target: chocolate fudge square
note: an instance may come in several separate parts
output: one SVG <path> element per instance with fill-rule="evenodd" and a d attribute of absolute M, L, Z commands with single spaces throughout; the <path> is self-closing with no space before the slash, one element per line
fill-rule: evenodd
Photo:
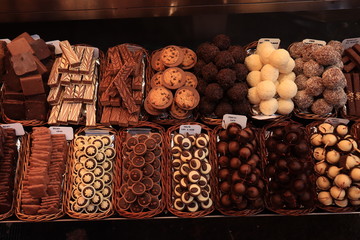
<path fill-rule="evenodd" d="M 10 91 L 21 92 L 22 90 L 20 82 L 20 78 L 16 75 L 12 67 L 10 67 L 7 71 L 7 72 L 3 77 L 4 84 L 6 88 L 6 91 Z"/>
<path fill-rule="evenodd" d="M 47 58 L 51 55 L 51 53 L 46 43 L 43 39 L 38 39 L 29 44 L 35 52 L 35 56 L 40 60 L 43 60 Z"/>
<path fill-rule="evenodd" d="M 35 57 L 30 53 L 28 52 L 24 52 L 26 53 L 22 53 L 15 55 L 14 54 L 11 58 L 11 60 L 15 73 L 19 76 L 36 71 L 37 69 L 37 65 L 35 61 Z"/>
<path fill-rule="evenodd" d="M 4 112 L 7 117 L 11 119 L 17 120 L 21 120 L 25 119 L 25 110 L 24 103 L 23 101 L 9 100 L 4 100 L 3 105 Z"/>
<path fill-rule="evenodd" d="M 4 99 L 7 100 L 13 100 L 24 101 L 25 99 L 25 98 L 22 92 L 9 91 L 6 89 L 5 88 L 4 95 Z"/>
<path fill-rule="evenodd" d="M 45 121 L 47 118 L 48 106 L 46 102 L 40 101 L 27 101 L 26 99 L 25 103 L 26 119 L 30 120 L 34 119 L 41 120 Z"/>
<path fill-rule="evenodd" d="M 18 38 L 20 39 L 15 39 L 11 41 L 11 42 L 7 44 L 7 47 L 10 52 L 12 56 L 17 55 L 23 53 L 29 52 L 29 53 L 33 54 L 35 53 L 28 42 L 25 38 Z"/>
<path fill-rule="evenodd" d="M 35 74 L 37 75 L 33 75 L 26 77 L 24 77 L 20 78 L 20 82 L 22 87 L 22 90 L 25 96 L 29 96 L 33 95 L 44 94 L 45 92 L 44 85 L 42 80 L 42 76 L 39 74 Z"/>

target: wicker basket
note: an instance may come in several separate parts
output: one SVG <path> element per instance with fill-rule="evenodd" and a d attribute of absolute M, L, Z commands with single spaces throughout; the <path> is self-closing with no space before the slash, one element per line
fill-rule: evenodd
<path fill-rule="evenodd" d="M 114 203 L 113 196 L 111 200 L 112 206 L 106 211 L 99 213 L 80 213 L 76 212 L 71 209 L 71 204 L 72 186 L 75 181 L 75 177 L 73 173 L 75 168 L 74 149 L 74 141 L 72 141 L 70 145 L 69 150 L 68 157 L 69 155 L 68 165 L 66 175 L 66 189 L 64 199 L 65 211 L 70 217 L 85 220 L 97 220 L 105 218 L 110 216 L 114 214 L 114 206 L 113 208 Z M 92 129 L 108 131 L 110 135 L 116 135 L 116 131 L 112 128 L 101 126 L 96 127 L 82 127 L 77 130 L 75 134 L 76 136 L 85 133 L 85 131 Z M 112 191 L 114 188 L 114 181 L 112 181 Z M 117 152 L 115 159 L 120 156 Z M 116 150 L 116 138 L 114 142 Z"/>
<path fill-rule="evenodd" d="M 299 109 L 295 108 L 294 111 L 294 115 L 299 118 L 311 120 L 324 120 L 328 118 L 333 118 L 337 116 L 338 115 L 338 111 L 333 112 L 325 115 L 319 115 L 307 112 L 301 112 Z"/>
<path fill-rule="evenodd" d="M 34 215 L 30 215 L 23 213 L 21 208 L 21 204 L 23 185 L 22 181 L 23 181 L 25 173 L 27 172 L 27 168 L 29 164 L 30 154 L 31 138 L 31 134 L 26 134 L 22 138 L 22 145 L 20 150 L 18 168 L 16 180 L 18 184 L 17 191 L 16 204 L 15 213 L 17 217 L 21 220 L 32 222 L 37 222 L 48 221 L 60 218 L 65 215 L 63 198 L 64 196 L 64 187 L 63 187 L 62 192 L 60 207 L 57 213 L 51 214 Z M 66 180 L 64 177 L 63 185 L 66 186 Z"/>
<path fill-rule="evenodd" d="M 267 183 L 266 185 L 267 189 L 265 198 L 265 202 L 267 209 L 280 214 L 283 215 L 295 216 L 304 215 L 313 212 L 316 208 L 314 203 L 314 206 L 294 209 L 276 208 L 272 206 L 270 199 L 269 179 L 265 176 Z M 260 137 L 261 157 L 264 162 L 263 166 L 266 167 L 268 162 L 267 155 L 268 157 L 268 152 L 265 144 L 268 137 L 268 132 L 271 128 L 278 127 L 283 127 L 290 123 L 296 123 L 296 122 L 289 119 L 281 119 L 281 120 L 273 122 L 263 127 Z M 310 153 L 309 153 L 306 159 L 307 163 L 312 164 Z M 310 182 L 314 187 L 314 178 L 311 174 L 310 178 Z M 313 191 L 313 195 L 315 198 L 315 190 L 314 188 L 310 189 Z"/>
<path fill-rule="evenodd" d="M 223 207 L 220 203 L 221 195 L 219 187 L 215 187 L 215 203 L 216 209 L 220 212 L 225 215 L 232 216 L 249 216 L 254 215 L 263 211 L 265 207 L 259 208 L 245 209 L 241 210 L 229 209 Z M 217 172 L 219 168 L 218 163 L 218 156 L 216 150 L 217 139 L 218 133 L 224 128 L 220 125 L 213 130 L 211 138 L 212 145 L 214 146 L 212 149 L 214 158 L 215 168 Z M 259 142 L 259 129 L 254 129 L 256 138 L 257 138 L 257 142 Z M 262 162 L 260 162 L 260 168 L 262 175 L 263 173 L 263 169 Z M 216 179 L 216 186 L 219 186 L 219 180 L 217 176 Z M 258 146 L 257 154 L 258 154 L 260 158 L 260 147 Z M 265 184 L 265 182 L 264 178 L 261 179 L 263 180 Z"/>
<path fill-rule="evenodd" d="M 155 209 L 144 211 L 137 213 L 130 211 L 130 209 L 126 210 L 120 208 L 119 203 L 120 199 L 122 195 L 120 189 L 124 183 L 123 178 L 123 172 L 125 168 L 123 165 L 124 163 L 122 158 L 123 153 L 121 157 L 118 157 L 115 166 L 116 175 L 115 180 L 115 209 L 119 215 L 129 218 L 140 219 L 150 218 L 159 214 L 162 213 L 166 206 L 166 196 L 165 198 L 166 190 L 165 186 L 166 166 L 166 154 L 163 155 L 160 168 L 161 168 L 161 177 L 160 181 L 161 187 L 161 193 L 159 197 L 160 202 L 159 206 Z M 162 145 L 162 149 L 163 153 L 167 152 L 166 151 L 165 146 L 165 132 L 164 128 L 154 123 L 142 121 L 137 125 L 133 127 L 125 128 L 120 131 L 119 132 L 117 140 L 117 152 L 122 153 L 123 148 L 122 146 L 126 139 L 127 135 L 127 131 L 133 128 L 150 128 L 151 132 L 155 132 L 160 133 L 163 138 Z"/>
<path fill-rule="evenodd" d="M 333 205 L 334 206 L 327 206 L 319 202 L 316 197 L 316 207 L 325 211 L 335 213 L 355 212 L 356 211 L 360 208 L 360 206 L 352 206 L 344 207 L 344 208 Z M 309 137 L 309 142 L 311 134 L 316 133 L 316 127 L 320 124 L 324 122 L 322 121 L 314 121 L 314 122 L 306 126 L 308 127 L 306 127 Z M 350 130 L 351 134 L 357 139 L 358 139 L 358 135 L 355 133 L 357 132 L 356 129 L 360 126 L 356 123 L 354 124 L 353 124 Z M 316 178 L 321 176 L 323 176 L 315 172 L 315 176 Z M 312 161 L 316 161 L 315 159 Z"/>
<path fill-rule="evenodd" d="M 172 170 L 171 163 L 172 159 L 170 150 L 172 143 L 172 136 L 177 130 L 178 132 L 181 125 L 200 125 L 202 129 L 202 132 L 208 134 L 211 138 L 212 131 L 210 128 L 200 123 L 194 122 L 187 122 L 183 124 L 178 124 L 169 128 L 166 133 L 166 137 L 165 139 L 167 146 L 166 145 L 167 152 L 167 156 L 166 168 L 167 172 L 166 181 L 166 188 L 167 208 L 171 213 L 179 217 L 186 218 L 197 218 L 205 216 L 211 213 L 215 210 L 215 195 L 216 183 L 215 168 L 216 164 L 214 160 L 213 152 L 212 148 L 214 147 L 210 139 L 209 144 L 209 162 L 212 167 L 210 174 L 210 186 L 212 190 L 210 194 L 210 198 L 214 204 L 209 208 L 204 210 L 200 210 L 195 212 L 185 212 L 177 210 L 173 206 L 173 197 Z"/>

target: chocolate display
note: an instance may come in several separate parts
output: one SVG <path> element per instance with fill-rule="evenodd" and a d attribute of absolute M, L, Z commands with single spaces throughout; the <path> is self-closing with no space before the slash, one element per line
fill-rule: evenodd
<path fill-rule="evenodd" d="M 216 118 L 222 118 L 224 114 L 230 114 L 235 112 L 231 105 L 247 105 L 235 114 L 249 115 L 250 111 L 246 97 L 249 88 L 244 83 L 248 70 L 244 63 L 244 61 L 246 54 L 245 50 L 239 45 L 231 45 L 231 40 L 229 36 L 223 34 L 219 34 L 213 38 L 211 43 L 208 42 L 200 44 L 196 50 L 199 60 L 197 64 L 194 68 L 199 83 L 197 89 L 201 96 L 199 112 L 205 117 Z M 230 99 L 225 103 L 221 100 L 226 97 Z"/>
<path fill-rule="evenodd" d="M 172 164 L 171 175 L 172 179 L 171 184 L 171 203 L 174 209 L 181 211 L 196 212 L 210 208 L 213 204 L 210 195 L 211 189 L 209 184 L 210 178 L 210 172 L 212 168 L 209 162 L 209 136 L 204 133 L 193 135 L 185 135 L 175 132 L 171 141 L 171 158 L 170 160 Z"/>
<path fill-rule="evenodd" d="M 59 43 L 63 52 L 62 56 L 57 58 L 51 70 L 48 81 L 48 84 L 51 88 L 47 100 L 52 107 L 48 120 L 48 124 L 52 125 L 63 124 L 78 124 L 82 121 L 84 121 L 86 126 L 96 126 L 96 120 L 95 111 L 98 75 L 96 59 L 94 47 L 80 46 L 70 46 L 69 42 L 65 40 Z"/>
<path fill-rule="evenodd" d="M 265 185 L 262 174 L 261 163 L 259 152 L 258 143 L 255 137 L 256 133 L 254 130 L 249 127 L 242 129 L 241 126 L 235 123 L 231 123 L 224 129 L 219 130 L 217 137 L 217 152 L 218 170 L 217 174 L 218 180 L 219 194 L 217 203 L 224 212 L 231 210 L 258 209 L 262 209 L 264 207 L 264 203 L 263 199 L 265 191 Z"/>
<path fill-rule="evenodd" d="M 311 132 L 310 139 L 313 150 L 313 157 L 315 161 L 315 171 L 317 175 L 316 181 L 317 199 L 322 207 L 335 207 L 344 208 L 354 206 L 359 206 L 359 201 L 360 197 L 357 182 L 359 181 L 358 172 L 360 161 L 357 141 L 353 135 L 351 134 L 348 126 L 343 124 L 333 125 L 330 123 L 324 122 L 310 128 Z"/>

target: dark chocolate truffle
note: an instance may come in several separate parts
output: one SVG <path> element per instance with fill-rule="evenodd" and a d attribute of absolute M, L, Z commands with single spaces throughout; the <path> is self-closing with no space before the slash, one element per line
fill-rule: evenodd
<path fill-rule="evenodd" d="M 234 84 L 236 80 L 236 75 L 235 71 L 228 68 L 224 68 L 226 69 L 221 69 L 216 76 L 216 80 L 220 85 L 222 88 L 226 90 L 227 89 L 234 85 Z"/>
<path fill-rule="evenodd" d="M 304 90 L 306 87 L 306 82 L 308 79 L 309 78 L 302 74 L 299 75 L 297 75 L 295 79 L 295 83 L 297 86 L 299 91 L 302 90 Z"/>
<path fill-rule="evenodd" d="M 236 102 L 234 102 L 232 106 L 233 108 L 233 112 L 234 114 L 243 115 L 250 115 L 250 111 L 251 107 L 249 102 L 248 102 L 246 98 L 244 101 Z"/>
<path fill-rule="evenodd" d="M 232 113 L 233 109 L 232 110 L 232 105 L 229 103 L 225 101 L 221 101 L 216 107 L 214 112 L 218 118 L 222 118 L 224 114 L 228 114 Z"/>
<path fill-rule="evenodd" d="M 294 42 L 296 43 L 292 43 L 289 49 L 289 52 L 291 57 L 297 59 L 295 58 L 300 58 L 302 57 L 302 53 L 305 47 L 305 44 L 302 42 Z"/>
<path fill-rule="evenodd" d="M 306 82 L 306 87 L 305 91 L 308 95 L 313 96 L 318 96 L 323 93 L 324 87 L 322 83 L 322 79 L 319 77 L 310 77 Z"/>
<path fill-rule="evenodd" d="M 330 89 L 334 89 L 339 87 L 344 88 L 345 88 L 346 84 L 346 80 L 344 75 L 340 69 L 336 67 L 331 67 L 324 71 L 323 75 L 322 76 L 322 82 L 325 87 Z"/>
<path fill-rule="evenodd" d="M 234 46 L 230 46 L 228 50 L 230 52 L 234 59 L 236 63 L 244 63 L 244 61 L 247 55 L 246 52 L 243 47 L 242 47 L 238 45 L 232 45 Z"/>
<path fill-rule="evenodd" d="M 202 68 L 206 65 L 205 61 L 200 59 L 199 59 L 195 65 L 194 68 L 194 72 L 196 75 L 200 75 L 201 73 Z"/>
<path fill-rule="evenodd" d="M 208 85 L 205 90 L 205 96 L 211 101 L 217 101 L 223 98 L 223 90 L 221 86 L 217 83 L 212 83 Z"/>
<path fill-rule="evenodd" d="M 211 62 L 207 64 L 202 68 L 201 73 L 205 81 L 210 82 L 214 82 L 216 78 L 216 76 L 218 72 L 218 70 L 214 63 Z"/>
<path fill-rule="evenodd" d="M 215 46 L 216 46 L 221 50 L 226 50 L 230 47 L 231 43 L 231 41 L 230 37 L 224 34 L 219 34 L 214 37 L 212 42 L 213 42 Z"/>
<path fill-rule="evenodd" d="M 318 115 L 324 115 L 332 112 L 333 108 L 333 106 L 329 104 L 322 98 L 319 99 L 318 99 L 312 104 L 311 108 L 312 112 Z"/>
<path fill-rule="evenodd" d="M 314 59 L 314 55 L 315 51 L 319 49 L 322 46 L 320 46 L 316 44 L 306 44 L 304 50 L 303 48 L 302 57 L 305 62 L 310 60 L 313 59 Z"/>
<path fill-rule="evenodd" d="M 308 108 L 312 105 L 314 101 L 313 97 L 307 94 L 305 90 L 301 90 L 300 92 L 299 90 L 293 99 L 293 100 L 298 108 L 302 110 L 306 110 Z"/>
<path fill-rule="evenodd" d="M 207 63 L 211 62 L 219 52 L 220 51 L 218 47 L 213 44 L 207 42 L 205 43 L 200 44 L 196 51 L 198 58 L 203 60 Z"/>
<path fill-rule="evenodd" d="M 323 96 L 326 102 L 335 106 L 340 107 L 344 106 L 347 100 L 347 96 L 343 88 L 336 88 L 334 89 L 325 89 L 323 93 Z"/>
<path fill-rule="evenodd" d="M 214 112 L 216 105 L 216 103 L 212 102 L 205 97 L 202 97 L 200 100 L 199 106 L 199 110 L 201 114 L 210 114 Z"/>
<path fill-rule="evenodd" d="M 208 84 L 207 83 L 204 79 L 200 78 L 198 78 L 198 83 L 196 89 L 200 95 L 204 95 L 205 94 L 205 90 Z"/>
<path fill-rule="evenodd" d="M 248 91 L 248 88 L 246 84 L 244 83 L 235 83 L 232 87 L 227 90 L 227 95 L 231 100 L 236 101 L 240 101 L 244 100 L 247 95 Z"/>
<path fill-rule="evenodd" d="M 229 51 L 222 51 L 218 53 L 215 58 L 215 63 L 218 68 L 227 68 L 232 66 L 233 64 L 234 66 L 235 61 L 233 57 Z"/>
<path fill-rule="evenodd" d="M 305 61 L 301 58 L 297 58 L 296 60 L 295 58 L 295 66 L 293 70 L 296 75 L 303 74 L 303 69 Z"/>
<path fill-rule="evenodd" d="M 233 66 L 233 70 L 235 71 L 236 75 L 236 80 L 239 81 L 244 81 L 246 78 L 249 72 L 246 66 L 245 65 L 245 64 L 238 63 Z"/>
<path fill-rule="evenodd" d="M 305 62 L 303 66 L 303 71 L 304 75 L 308 77 L 319 76 L 323 73 L 324 69 L 324 67 L 315 61 L 314 60 L 310 60 L 306 62 Z"/>

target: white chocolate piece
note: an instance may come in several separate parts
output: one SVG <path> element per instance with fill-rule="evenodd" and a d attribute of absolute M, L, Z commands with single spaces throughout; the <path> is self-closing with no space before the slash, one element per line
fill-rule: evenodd
<path fill-rule="evenodd" d="M 253 54 L 251 55 L 246 57 L 244 62 L 249 71 L 260 71 L 263 65 L 258 54 Z"/>
<path fill-rule="evenodd" d="M 257 87 L 253 87 L 248 90 L 248 96 L 247 94 L 248 99 L 251 104 L 258 105 L 261 101 L 261 100 L 258 95 L 257 91 Z"/>
<path fill-rule="evenodd" d="M 294 108 L 294 104 L 292 100 L 290 99 L 285 99 L 279 98 L 278 101 L 278 106 L 277 113 L 284 115 L 290 114 L 293 110 Z"/>
<path fill-rule="evenodd" d="M 261 82 L 261 72 L 259 71 L 253 71 L 249 72 L 246 78 L 247 82 L 248 83 L 250 87 L 254 87 L 258 85 L 257 84 Z"/>
<path fill-rule="evenodd" d="M 281 82 L 277 88 L 277 92 L 281 98 L 286 99 L 290 99 L 294 97 L 297 93 L 298 89 L 297 90 L 297 86 L 294 81 L 290 80 L 285 80 Z"/>
<path fill-rule="evenodd" d="M 278 79 L 279 75 L 279 70 L 271 65 L 269 64 L 267 64 L 263 66 L 260 72 L 261 72 L 261 80 L 264 81 L 269 81 L 274 82 Z"/>
<path fill-rule="evenodd" d="M 270 56 L 269 58 L 270 62 L 270 64 L 277 68 L 286 68 L 287 64 L 291 58 L 289 53 L 287 50 L 283 49 L 276 49 L 278 50 L 273 51 Z"/>
<path fill-rule="evenodd" d="M 296 81 L 295 80 L 296 76 L 294 72 L 291 72 L 286 74 L 284 73 L 279 74 L 278 80 L 279 82 L 280 83 L 286 80 Z"/>
<path fill-rule="evenodd" d="M 261 101 L 259 107 L 262 114 L 267 115 L 272 115 L 277 111 L 278 107 L 278 101 L 274 98 L 270 98 L 272 99 L 266 100 Z"/>
<path fill-rule="evenodd" d="M 261 81 L 256 87 L 257 92 L 258 96 L 261 100 L 268 100 L 274 97 L 276 93 L 276 88 L 273 82 L 271 81 Z"/>
<path fill-rule="evenodd" d="M 276 50 L 270 42 L 263 42 L 257 46 L 256 53 L 257 54 L 260 56 L 260 59 L 263 64 L 268 64 L 270 62 L 269 58 L 272 52 Z"/>
<path fill-rule="evenodd" d="M 283 67 L 279 67 L 279 72 L 282 73 L 287 74 L 292 72 L 295 66 L 295 60 L 294 60 L 291 58 L 290 58 L 287 64 Z"/>

